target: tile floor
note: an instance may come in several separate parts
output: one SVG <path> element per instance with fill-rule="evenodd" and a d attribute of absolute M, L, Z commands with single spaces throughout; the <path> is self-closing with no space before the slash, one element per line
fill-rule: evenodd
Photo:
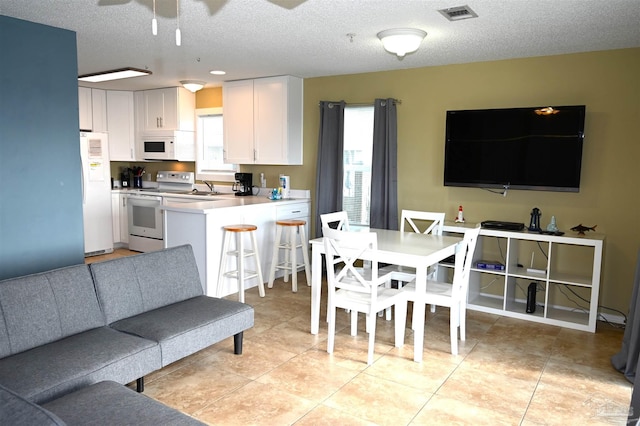
<path fill-rule="evenodd" d="M 437 425 L 466 424 L 483 425 L 625 425 L 632 387 L 610 364 L 609 358 L 620 349 L 623 331 L 602 323 L 595 334 L 533 323 L 468 310 L 467 342 L 462 343 L 459 356 L 451 356 L 448 335 L 448 310 L 441 308 L 428 316 L 425 333 L 424 362 L 413 363 L 412 331 L 408 328 L 404 348 L 393 348 L 393 323 L 378 317 L 374 365 L 367 367 L 367 337 L 361 328 L 357 337 L 350 337 L 347 313 L 338 312 L 338 330 L 334 355 L 326 354 L 327 323 L 321 322 L 320 335 L 309 334 L 310 310 L 310 289 L 299 283 L 299 293 L 291 293 L 289 284 L 280 280 L 260 299 L 256 288 L 247 291 L 245 300 L 255 308 L 255 326 L 245 333 L 244 350 L 241 356 L 233 355 L 233 339 L 228 339 L 146 377 L 145 394 L 209 424 L 222 425 Z M 131 254 L 124 249 L 111 255 L 89 258 L 88 262 Z M 358 326 L 365 327 L 362 318 Z"/>

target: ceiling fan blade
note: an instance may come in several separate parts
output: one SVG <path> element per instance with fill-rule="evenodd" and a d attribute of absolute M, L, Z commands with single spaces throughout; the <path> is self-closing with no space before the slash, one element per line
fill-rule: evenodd
<path fill-rule="evenodd" d="M 266 0 L 273 4 L 290 10 L 295 8 L 305 2 L 307 0 Z"/>
<path fill-rule="evenodd" d="M 99 0 L 98 2 L 98 6 L 114 6 L 123 5 L 128 3 L 132 1 L 130 0 Z"/>

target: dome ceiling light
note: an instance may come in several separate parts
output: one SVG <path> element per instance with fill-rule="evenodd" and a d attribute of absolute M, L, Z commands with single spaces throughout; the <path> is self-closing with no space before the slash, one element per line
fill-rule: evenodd
<path fill-rule="evenodd" d="M 389 52 L 397 55 L 400 60 L 408 53 L 412 53 L 418 49 L 422 41 L 428 34 L 424 31 L 419 29 L 405 28 L 400 28 L 396 29 L 391 29 L 382 31 L 377 34 L 382 43 L 384 48 Z"/>

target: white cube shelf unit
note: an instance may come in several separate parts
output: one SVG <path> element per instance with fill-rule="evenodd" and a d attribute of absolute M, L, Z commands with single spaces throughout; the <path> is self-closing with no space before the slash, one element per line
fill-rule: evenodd
<path fill-rule="evenodd" d="M 468 309 L 595 333 L 597 318 L 604 235 L 592 233 L 584 236 L 570 235 L 557 236 L 535 233 L 482 229 L 478 241 L 471 274 L 468 297 Z M 445 223 L 444 230 L 446 234 L 460 234 L 476 224 L 461 223 Z M 534 312 L 527 313 L 527 291 L 530 283 L 535 283 L 536 293 L 536 307 Z M 485 269 L 477 267 L 477 261 L 499 262 L 504 266 L 504 270 Z M 452 274 L 452 265 L 442 263 L 438 274 Z"/>

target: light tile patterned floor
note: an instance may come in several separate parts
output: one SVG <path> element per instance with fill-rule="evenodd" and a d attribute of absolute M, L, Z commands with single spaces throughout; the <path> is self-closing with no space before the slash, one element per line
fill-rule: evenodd
<path fill-rule="evenodd" d="M 596 334 L 582 332 L 481 313 L 468 311 L 468 336 L 457 357 L 449 354 L 448 311 L 440 308 L 433 314 L 428 313 L 425 335 L 424 362 L 413 363 L 413 334 L 408 328 L 405 347 L 398 349 L 393 347 L 393 323 L 378 317 L 374 365 L 367 367 L 367 336 L 362 328 L 356 338 L 349 335 L 347 314 L 339 311 L 335 353 L 326 354 L 327 325 L 322 321 L 319 336 L 310 335 L 310 291 L 300 274 L 298 293 L 291 293 L 290 284 L 278 279 L 262 299 L 255 288 L 246 291 L 246 301 L 255 308 L 255 326 L 246 332 L 242 356 L 233 355 L 233 339 L 228 339 L 146 377 L 145 394 L 212 425 L 440 425 L 462 424 L 485 425 L 625 425 L 632 387 L 610 364 L 609 358 L 620 349 L 623 331 L 601 323 Z M 111 257 L 131 254 L 118 249 Z M 95 257 L 87 261 L 99 261 L 105 257 Z"/>

